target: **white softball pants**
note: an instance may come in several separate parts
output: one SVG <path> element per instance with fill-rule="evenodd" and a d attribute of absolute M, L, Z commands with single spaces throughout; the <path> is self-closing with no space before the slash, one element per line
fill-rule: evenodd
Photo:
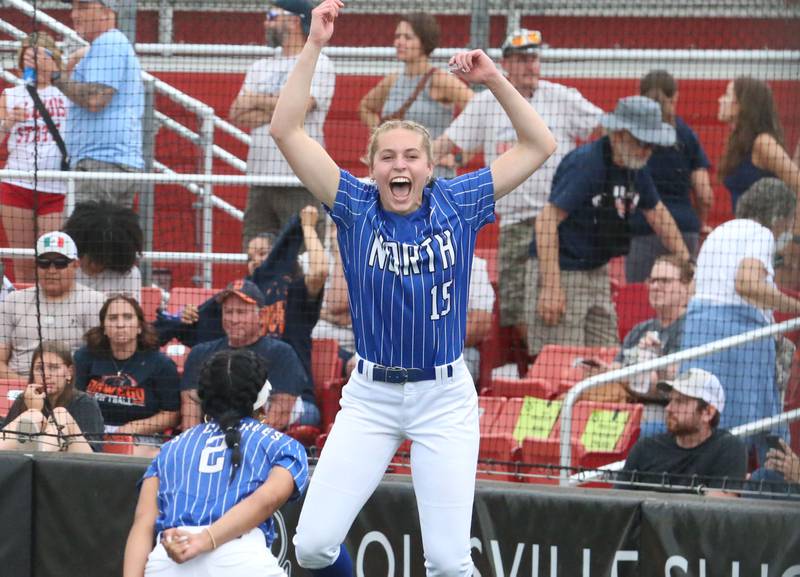
<path fill-rule="evenodd" d="M 356 516 L 382 479 L 388 465 L 402 441 L 407 438 L 412 441 L 411 454 L 412 480 L 417 502 L 428 577 L 467 577 L 473 574 L 470 543 L 471 524 L 479 441 L 478 403 L 473 380 L 460 357 L 453 364 L 452 376 L 447 377 L 447 370 L 437 370 L 438 379 L 400 385 L 371 381 L 371 364 L 364 360 L 366 376 L 355 369 L 343 391 L 341 407 L 313 474 L 294 538 L 295 551 L 299 565 L 312 570 L 332 565 Z"/>
<path fill-rule="evenodd" d="M 224 543 L 214 550 L 196 557 L 182 564 L 176 563 L 169 558 L 160 540 L 148 557 L 145 569 L 145 577 L 255 577 L 286 577 L 286 573 L 280 566 L 278 561 L 267 547 L 264 533 L 257 527 L 240 537 Z M 180 527 L 190 532 L 201 532 L 205 527 Z"/>

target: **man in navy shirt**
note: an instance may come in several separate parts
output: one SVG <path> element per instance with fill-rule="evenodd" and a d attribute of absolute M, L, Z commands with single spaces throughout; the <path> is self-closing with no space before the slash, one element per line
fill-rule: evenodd
<path fill-rule="evenodd" d="M 716 376 L 702 369 L 692 368 L 670 381 L 658 383 L 659 390 L 670 396 L 665 415 L 667 432 L 656 436 L 640 439 L 632 449 L 621 472 L 617 474 L 618 488 L 628 488 L 627 482 L 652 483 L 658 490 L 667 486 L 701 486 L 711 488 L 705 494 L 712 496 L 737 496 L 735 491 L 740 488 L 746 475 L 747 453 L 743 441 L 726 430 L 717 428 L 725 403 L 724 390 Z"/>
<path fill-rule="evenodd" d="M 219 339 L 202 343 L 193 347 L 187 360 L 181 384 L 181 410 L 183 431 L 199 423 L 201 416 L 196 394 L 201 367 L 205 361 L 218 351 L 227 349 L 246 348 L 261 356 L 267 362 L 272 390 L 264 421 L 277 430 L 284 430 L 291 424 L 318 425 L 320 416 L 314 400 L 313 387 L 294 349 L 283 341 L 262 335 L 262 324 L 260 312 L 265 303 L 264 293 L 252 282 L 245 279 L 233 282 L 216 297 L 222 308 L 222 326 L 226 336 Z"/>
<path fill-rule="evenodd" d="M 688 253 L 679 231 L 668 211 L 660 200 L 649 172 L 645 167 L 655 145 L 669 146 L 675 142 L 675 129 L 661 120 L 661 111 L 657 103 L 645 97 L 632 96 L 620 99 L 614 112 L 602 116 L 601 123 L 607 132 L 607 136 L 570 152 L 559 166 L 554 177 L 551 194 L 535 225 L 536 231 L 528 264 L 529 288 L 527 304 L 529 354 L 537 355 L 545 343 L 587 346 L 612 346 L 617 344 L 616 316 L 611 299 L 607 265 L 611 258 L 627 253 L 630 240 L 628 221 L 638 208 L 669 250 L 687 261 Z"/>

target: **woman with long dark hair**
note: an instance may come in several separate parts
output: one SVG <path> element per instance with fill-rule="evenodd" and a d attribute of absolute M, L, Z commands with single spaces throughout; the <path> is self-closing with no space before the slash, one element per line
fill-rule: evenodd
<path fill-rule="evenodd" d="M 103 433 L 103 418 L 97 403 L 84 393 L 74 388 L 73 362 L 69 347 L 63 343 L 55 341 L 45 341 L 38 346 L 33 353 L 27 388 L 17 397 L 7 414 L 0 443 L 0 450 L 29 450 L 33 448 L 44 451 L 62 451 L 88 453 L 93 451 L 88 441 L 97 440 Z"/>
<path fill-rule="evenodd" d="M 75 352 L 76 386 L 97 400 L 103 413 L 106 432 L 122 435 L 136 435 L 134 454 L 151 457 L 163 441 L 157 436 L 178 424 L 180 407 L 179 378 L 174 362 L 158 350 L 158 337 L 151 325 L 145 321 L 142 308 L 134 298 L 126 295 L 113 295 L 104 304 L 99 313 L 100 324 L 87 332 L 85 338 L 87 345 Z"/>
<path fill-rule="evenodd" d="M 696 134 L 676 112 L 679 95 L 677 80 L 666 70 L 652 70 L 640 80 L 640 94 L 658 102 L 661 108 L 663 121 L 673 126 L 677 132 L 675 145 L 655 147 L 647 165 L 659 194 L 674 220 L 692 257 L 697 255 L 701 230 L 705 226 L 708 214 L 713 204 L 713 192 L 708 171 L 710 164 L 705 152 Z M 645 282 L 657 257 L 669 253 L 658 237 L 639 212 L 633 215 L 630 225 L 633 234 L 629 253 L 625 260 L 627 282 Z"/>
<path fill-rule="evenodd" d="M 123 577 L 200 575 L 233 577 L 257 575 L 275 577 L 286 575 L 269 549 L 275 537 L 273 514 L 288 500 L 298 498 L 307 484 L 308 472 L 305 450 L 299 443 L 255 419 L 254 414 L 267 400 L 270 389 L 265 363 L 259 356 L 245 349 L 231 349 L 216 353 L 202 368 L 198 393 L 207 422 L 193 427 L 165 445 L 144 475 L 134 521 L 125 550 Z M 153 536 L 161 535 L 153 550 Z"/>
<path fill-rule="evenodd" d="M 795 194 L 800 195 L 800 171 L 785 149 L 783 130 L 770 87 L 765 82 L 742 75 L 729 83 L 724 94 L 719 99 L 718 119 L 730 125 L 731 129 L 719 167 L 719 176 L 731 194 L 732 207 L 735 211 L 739 197 L 757 181 L 765 177 L 777 177 L 789 186 Z"/>

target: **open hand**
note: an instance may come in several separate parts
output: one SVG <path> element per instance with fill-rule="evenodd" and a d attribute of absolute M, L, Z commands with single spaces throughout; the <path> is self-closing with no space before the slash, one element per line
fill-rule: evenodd
<path fill-rule="evenodd" d="M 484 84 L 490 79 L 494 77 L 499 77 L 500 73 L 494 63 L 482 50 L 477 49 L 469 51 L 456 53 L 450 60 L 448 64 L 451 72 L 463 80 L 469 83 L 479 83 Z"/>
<path fill-rule="evenodd" d="M 341 0 L 323 0 L 312 12 L 312 19 L 308 39 L 321 47 L 325 46 L 332 36 L 334 29 L 334 22 L 344 4 Z"/>
<path fill-rule="evenodd" d="M 766 457 L 765 467 L 782 473 L 787 482 L 800 483 L 800 457 L 792 451 L 788 444 L 782 439 L 778 439 L 783 450 L 771 449 L 767 452 Z"/>

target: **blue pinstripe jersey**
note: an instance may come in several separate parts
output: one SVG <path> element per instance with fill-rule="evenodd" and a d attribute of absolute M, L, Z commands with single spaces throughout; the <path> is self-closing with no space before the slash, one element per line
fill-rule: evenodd
<path fill-rule="evenodd" d="M 215 422 L 195 426 L 164 445 L 145 473 L 143 478 L 159 477 L 157 531 L 180 526 L 202 526 L 211 524 L 239 502 L 253 493 L 265 482 L 272 468 L 276 466 L 285 467 L 292 475 L 296 484 L 292 499 L 298 498 L 305 489 L 308 479 L 308 468 L 305 448 L 295 440 L 249 417 L 240 423 L 242 462 L 233 480 L 229 484 L 232 451 L 226 447 L 223 434 Z M 271 518 L 259 526 L 269 546 L 275 538 L 273 523 Z"/>
<path fill-rule="evenodd" d="M 336 199 L 330 213 L 337 226 L 339 244 L 348 290 L 357 352 L 362 357 L 379 364 L 412 368 L 430 367 L 451 362 L 461 355 L 466 334 L 469 279 L 476 235 L 482 226 L 494 221 L 494 189 L 490 169 L 486 168 L 450 180 L 438 179 L 424 189 L 421 207 L 410 215 L 400 215 L 382 210 L 376 185 L 363 183 L 342 169 Z"/>

